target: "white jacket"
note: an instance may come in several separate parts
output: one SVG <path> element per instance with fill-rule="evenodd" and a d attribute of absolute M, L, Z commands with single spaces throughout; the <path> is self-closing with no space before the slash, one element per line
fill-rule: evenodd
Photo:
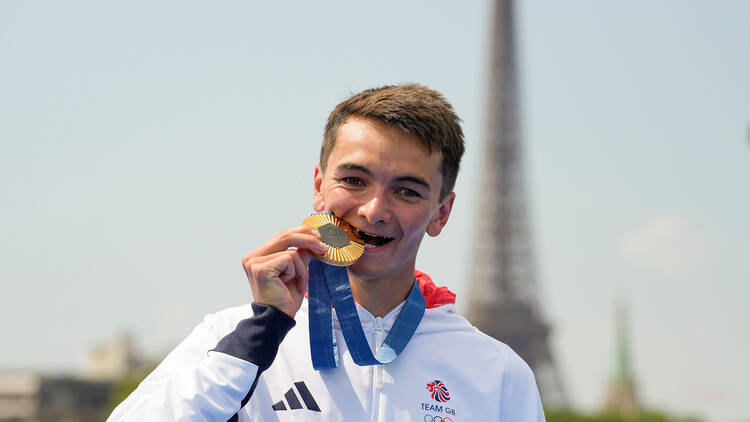
<path fill-rule="evenodd" d="M 480 332 L 456 312 L 453 303 L 430 308 L 430 291 L 436 291 L 429 277 L 417 272 L 428 307 L 416 332 L 401 355 L 393 363 L 377 366 L 359 366 L 353 362 L 339 328 L 335 322 L 339 357 L 339 368 L 317 371 L 313 369 L 310 356 L 307 304 L 305 300 L 293 323 L 289 317 L 274 308 L 253 305 L 260 322 L 253 320 L 253 308 L 249 305 L 228 309 L 206 317 L 110 416 L 109 421 L 289 421 L 395 421 L 450 422 L 477 421 L 544 422 L 544 414 L 534 377 L 528 365 L 506 345 Z M 376 317 L 357 304 L 362 326 L 371 348 L 382 343 L 401 309 L 401 305 L 382 318 Z M 258 325 L 269 326 L 269 314 L 272 320 L 285 325 L 284 318 L 288 318 L 290 329 L 276 351 L 276 327 L 249 335 Z"/>

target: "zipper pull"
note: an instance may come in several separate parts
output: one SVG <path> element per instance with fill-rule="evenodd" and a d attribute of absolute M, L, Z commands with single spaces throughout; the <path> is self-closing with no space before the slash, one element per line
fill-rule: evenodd
<path fill-rule="evenodd" d="M 383 331 L 383 321 L 382 317 L 375 317 L 374 324 L 374 331 L 378 332 Z"/>
<path fill-rule="evenodd" d="M 374 343 L 375 352 L 376 354 L 382 344 L 384 335 L 384 326 L 382 317 L 375 317 L 374 324 Z"/>

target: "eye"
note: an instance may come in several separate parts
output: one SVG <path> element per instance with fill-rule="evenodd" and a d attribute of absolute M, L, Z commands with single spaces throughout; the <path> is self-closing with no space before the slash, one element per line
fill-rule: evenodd
<path fill-rule="evenodd" d="M 348 185 L 357 186 L 363 186 L 364 184 L 362 180 L 356 177 L 344 177 L 339 180 Z"/>
<path fill-rule="evenodd" d="M 421 198 L 422 196 L 420 193 L 412 189 L 406 188 L 400 188 L 396 190 L 397 195 L 410 198 Z"/>

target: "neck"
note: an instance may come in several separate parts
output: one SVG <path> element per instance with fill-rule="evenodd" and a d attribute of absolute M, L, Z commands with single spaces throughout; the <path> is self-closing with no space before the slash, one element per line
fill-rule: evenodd
<path fill-rule="evenodd" d="M 414 281 L 414 271 L 413 267 L 410 271 L 388 277 L 384 277 L 376 279 L 362 279 L 349 272 L 349 279 L 354 300 L 376 317 L 382 317 L 386 315 L 407 298 L 412 288 Z"/>

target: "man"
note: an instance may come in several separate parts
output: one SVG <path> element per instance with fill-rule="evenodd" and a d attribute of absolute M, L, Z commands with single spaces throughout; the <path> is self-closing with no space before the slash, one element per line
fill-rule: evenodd
<path fill-rule="evenodd" d="M 307 292 L 311 254 L 323 254 L 328 248 L 316 230 L 302 226 L 285 230 L 245 256 L 243 262 L 255 303 L 209 315 L 112 414 L 109 420 L 322 421 L 544 421 L 543 412 L 534 378 L 528 366 L 505 345 L 479 332 L 455 312 L 455 295 L 443 287 L 437 287 L 426 274 L 415 270 L 416 257 L 423 235 L 438 236 L 448 221 L 455 198 L 453 190 L 464 148 L 460 121 L 450 104 L 437 92 L 416 84 L 368 89 L 340 103 L 329 116 L 319 161 L 313 178 L 313 206 L 316 212 L 329 212 L 349 223 L 365 243 L 365 254 L 346 270 L 361 329 L 371 350 L 379 351 L 391 330 L 397 331 L 401 311 L 414 295 L 423 297 L 423 315 L 402 353 L 388 364 L 359 366 L 353 358 L 354 350 L 340 330 L 343 313 L 336 304 L 334 352 L 338 367 L 315 370 L 311 358 Z"/>

